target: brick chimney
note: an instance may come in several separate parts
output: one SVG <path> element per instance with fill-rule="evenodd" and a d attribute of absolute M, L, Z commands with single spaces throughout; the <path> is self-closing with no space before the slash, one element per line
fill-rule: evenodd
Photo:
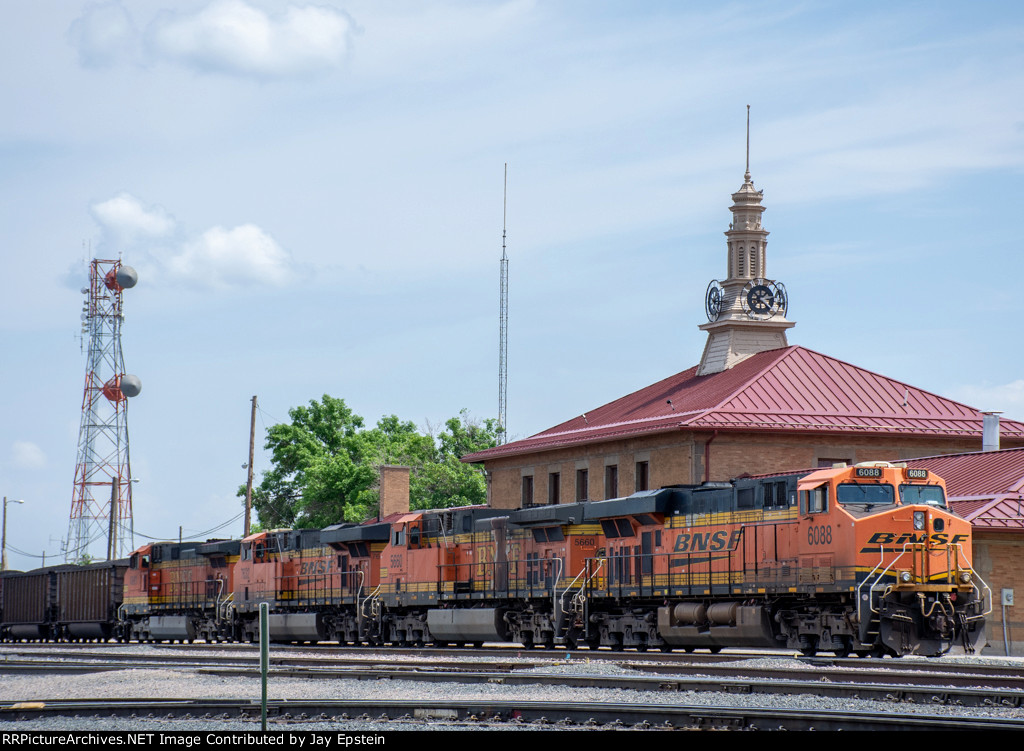
<path fill-rule="evenodd" d="M 407 513 L 410 509 L 410 467 L 404 466 L 383 465 L 380 470 L 379 513 L 381 518 L 396 513 Z"/>

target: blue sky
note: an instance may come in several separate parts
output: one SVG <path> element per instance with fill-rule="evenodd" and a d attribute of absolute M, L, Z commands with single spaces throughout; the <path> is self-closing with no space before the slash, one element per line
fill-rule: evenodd
<path fill-rule="evenodd" d="M 8 8 L 0 33 L 0 218 L 7 289 L 0 301 L 4 353 L 0 368 L 0 494 L 26 501 L 9 509 L 9 539 L 16 549 L 57 558 L 70 509 L 85 362 L 77 336 L 87 257 L 119 257 L 139 271 L 139 285 L 125 293 L 124 354 L 144 388 L 129 410 L 137 531 L 157 538 L 198 535 L 239 515 L 235 489 L 245 480 L 250 397 L 260 396 L 260 430 L 322 393 L 342 398 L 371 424 L 387 413 L 435 427 L 464 408 L 480 419 L 497 413 L 498 265 L 501 251 L 503 163 L 508 162 L 510 293 L 508 418 L 510 435 L 522 438 L 697 363 L 705 340 L 703 298 L 708 280 L 724 277 L 729 196 L 743 182 L 745 106 L 752 106 L 751 172 L 767 206 L 768 274 L 790 290 L 791 341 L 969 404 L 1024 420 L 1024 376 L 1016 288 L 1022 273 L 1017 192 L 1024 162 L 1024 10 L 1020 2 L 772 3 L 442 2 L 231 0 L 41 1 Z M 33 568 L 40 560 L 8 551 L 11 567 Z M 240 520 L 220 531 L 238 536 Z"/>

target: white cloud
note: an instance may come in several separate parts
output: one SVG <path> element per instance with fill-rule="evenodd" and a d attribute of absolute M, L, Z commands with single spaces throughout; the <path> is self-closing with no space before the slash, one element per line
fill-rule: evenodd
<path fill-rule="evenodd" d="M 273 238 L 256 225 L 246 224 L 229 230 L 219 227 L 210 228 L 198 238 L 186 243 L 181 252 L 166 260 L 166 269 L 175 278 L 214 287 L 260 285 L 282 286 L 291 281 L 294 276 L 289 256 Z"/>
<path fill-rule="evenodd" d="M 68 37 L 71 42 L 78 50 L 80 62 L 86 67 L 104 67 L 136 59 L 139 45 L 139 35 L 128 13 L 121 3 L 115 2 L 90 5 L 82 16 L 75 20 L 69 28 Z"/>
<path fill-rule="evenodd" d="M 14 442 L 12 446 L 12 462 L 15 467 L 23 469 L 38 469 L 43 468 L 46 464 L 46 456 L 40 447 L 29 441 L 19 441 Z"/>
<path fill-rule="evenodd" d="M 269 234 L 255 224 L 249 223 L 228 229 L 218 226 L 208 229 L 199 235 L 188 234 L 170 214 L 161 207 L 147 205 L 131 194 L 124 192 L 111 199 L 93 205 L 90 211 L 103 230 L 97 247 L 126 253 L 126 259 L 138 268 L 140 275 L 150 281 L 165 280 L 218 288 L 260 286 L 284 286 L 297 276 L 290 254 Z"/>
<path fill-rule="evenodd" d="M 122 193 L 115 197 L 92 206 L 91 212 L 109 238 L 121 245 L 130 245 L 140 240 L 156 238 L 170 234 L 175 229 L 175 220 L 161 207 L 146 207 L 135 197 L 127 193 Z"/>
<path fill-rule="evenodd" d="M 181 64 L 198 70 L 267 78 L 288 77 L 320 72 L 336 68 L 343 62 L 350 46 L 353 26 L 348 16 L 332 8 L 290 5 L 283 14 L 272 16 L 240 0 L 217 0 L 196 13 L 164 13 L 150 25 L 147 36 L 148 48 L 156 59 Z"/>

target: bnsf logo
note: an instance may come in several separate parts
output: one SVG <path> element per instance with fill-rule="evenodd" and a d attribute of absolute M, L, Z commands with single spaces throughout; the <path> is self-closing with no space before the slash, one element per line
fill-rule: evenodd
<path fill-rule="evenodd" d="M 950 540 L 946 533 L 934 533 L 930 535 L 923 534 L 903 533 L 898 536 L 894 533 L 886 532 L 877 532 L 868 540 L 868 544 L 877 544 L 884 545 L 889 544 L 922 543 L 928 540 L 934 544 L 957 544 L 969 541 L 970 535 L 955 534 Z"/>
<path fill-rule="evenodd" d="M 322 559 L 319 560 L 303 562 L 300 566 L 299 576 L 310 575 L 326 574 L 330 566 L 329 562 Z"/>
<path fill-rule="evenodd" d="M 709 532 L 704 534 L 698 533 L 691 534 L 687 533 L 680 534 L 676 541 L 673 552 L 680 553 L 703 551 L 719 551 L 725 549 L 732 550 L 736 548 L 742 538 L 742 529 L 737 529 L 730 533 L 722 529 L 713 533 Z"/>

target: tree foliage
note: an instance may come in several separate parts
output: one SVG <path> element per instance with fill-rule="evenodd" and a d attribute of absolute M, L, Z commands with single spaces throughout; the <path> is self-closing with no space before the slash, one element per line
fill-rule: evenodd
<path fill-rule="evenodd" d="M 497 445 L 497 420 L 472 421 L 466 410 L 446 421 L 438 436 L 420 432 L 415 424 L 391 415 L 382 417 L 373 428 L 365 429 L 363 418 L 353 413 L 343 400 L 326 395 L 321 399 L 288 411 L 292 422 L 269 427 L 264 448 L 271 452 L 272 468 L 264 472 L 261 483 L 253 491 L 253 505 L 262 528 L 318 528 L 345 521 L 362 521 L 378 513 L 380 467 L 384 465 L 410 465 L 410 504 L 413 509 L 437 508 L 486 502 L 486 484 L 481 468 L 460 462 L 461 456 Z M 244 486 L 238 493 L 245 496 Z"/>

